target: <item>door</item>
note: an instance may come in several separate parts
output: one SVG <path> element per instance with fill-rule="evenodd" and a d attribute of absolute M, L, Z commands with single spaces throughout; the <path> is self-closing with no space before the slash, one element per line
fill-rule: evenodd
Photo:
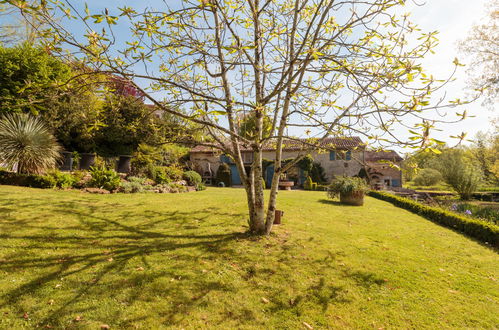
<path fill-rule="evenodd" d="M 242 182 L 241 181 L 237 168 L 235 164 L 231 164 L 230 166 L 231 172 L 231 177 L 232 185 L 241 185 Z"/>

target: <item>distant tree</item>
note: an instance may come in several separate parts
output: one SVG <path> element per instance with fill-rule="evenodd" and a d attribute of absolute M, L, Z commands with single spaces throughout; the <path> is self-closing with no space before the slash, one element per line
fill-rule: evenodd
<path fill-rule="evenodd" d="M 473 192 L 477 190 L 478 186 L 482 181 L 483 174 L 478 166 L 467 158 L 465 151 L 458 149 L 448 149 L 443 152 L 432 162 L 431 166 L 438 170 L 442 175 L 444 181 L 452 187 L 459 195 L 462 200 L 469 200 Z"/>
<path fill-rule="evenodd" d="M 494 109 L 499 103 L 499 31 L 498 23 L 499 21 L 499 0 L 490 0 L 488 7 L 488 17 L 473 27 L 466 39 L 461 42 L 460 49 L 471 58 L 468 71 L 470 87 L 474 89 L 483 89 L 485 92 L 485 104 Z"/>
<path fill-rule="evenodd" d="M 257 234 L 270 234 L 274 218 L 280 176 L 312 150 L 320 147 L 333 150 L 335 146 L 324 146 L 323 142 L 329 136 L 362 135 L 382 145 L 407 145 L 415 148 L 432 146 L 434 142 L 431 135 L 437 109 L 449 106 L 442 101 L 430 105 L 431 95 L 445 84 L 423 70 L 420 61 L 438 43 L 435 32 L 421 33 L 405 14 L 397 15 L 403 10 L 404 0 L 294 0 L 273 1 L 251 0 L 189 0 L 170 3 L 165 0 L 159 9 L 122 7 L 105 9 L 96 13 L 84 6 L 75 6 L 66 0 L 34 1 L 3 0 L 50 27 L 42 31 L 46 46 L 54 51 L 67 50 L 98 72 L 112 73 L 132 83 L 147 99 L 165 112 L 206 127 L 215 147 L 233 159 L 245 188 L 247 199 L 250 231 Z M 265 204 L 262 177 L 263 149 L 269 143 L 276 145 L 274 173 L 267 206 Z M 282 149 L 286 141 L 297 138 L 287 132 L 294 126 L 303 129 L 309 138 L 294 160 L 286 164 L 282 163 Z M 238 131 L 237 120 L 241 114 L 249 114 L 256 119 L 250 138 Z M 87 27 L 86 33 L 73 33 L 66 24 L 71 19 L 82 20 Z M 253 152 L 253 162 L 248 172 L 242 157 L 241 145 L 248 145 Z M 410 140 L 403 140 L 393 134 L 399 125 L 412 127 Z M 122 31 L 128 28 L 129 36 L 123 44 L 113 36 L 117 23 Z M 270 118 L 272 124 L 271 137 L 265 134 L 265 116 Z"/>
<path fill-rule="evenodd" d="M 430 168 L 425 168 L 420 171 L 419 172 L 417 176 L 415 177 L 414 182 L 416 185 L 425 186 L 429 186 L 434 185 L 443 180 L 442 175 L 438 170 Z"/>

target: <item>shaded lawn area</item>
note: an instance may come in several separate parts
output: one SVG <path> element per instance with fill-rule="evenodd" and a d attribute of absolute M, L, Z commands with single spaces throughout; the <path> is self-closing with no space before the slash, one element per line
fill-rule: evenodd
<path fill-rule="evenodd" d="M 499 326 L 499 257 L 496 252 L 466 237 L 385 202 L 367 197 L 365 207 L 348 207 L 326 200 L 324 192 L 293 191 L 280 193 L 278 206 L 285 211 L 283 225 L 276 227 L 272 237 L 258 239 L 247 237 L 244 193 L 242 189 L 212 188 L 202 192 L 175 194 L 92 195 L 83 193 L 0 186 L 0 328 L 43 327 L 87 328 L 94 329 L 106 324 L 113 328 L 304 328 L 303 321 L 315 328 L 493 328 Z"/>

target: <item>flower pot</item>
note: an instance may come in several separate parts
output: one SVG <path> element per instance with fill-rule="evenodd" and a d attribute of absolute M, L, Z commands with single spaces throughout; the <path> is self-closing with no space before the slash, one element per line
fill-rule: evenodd
<path fill-rule="evenodd" d="M 360 191 L 362 192 L 355 192 L 346 194 L 344 193 L 340 193 L 340 203 L 348 205 L 358 206 L 362 206 L 364 202 L 364 192 Z"/>
<path fill-rule="evenodd" d="M 61 164 L 58 168 L 62 171 L 72 171 L 73 167 L 74 160 L 71 152 L 69 152 L 63 151 L 65 152 L 61 152 L 61 154 L 63 157 Z"/>
<path fill-rule="evenodd" d="M 119 158 L 117 166 L 117 172 L 120 173 L 130 173 L 131 169 L 131 162 L 132 156 L 128 155 L 120 155 Z"/>
<path fill-rule="evenodd" d="M 273 224 L 281 224 L 281 220 L 284 213 L 283 211 L 279 210 L 275 210 L 275 215 Z"/>
<path fill-rule="evenodd" d="M 280 181 L 279 184 L 279 189 L 284 190 L 291 190 L 291 187 L 294 186 L 294 181 Z"/>
<path fill-rule="evenodd" d="M 94 165 L 95 161 L 95 154 L 89 153 L 82 153 L 79 165 L 79 169 L 82 170 L 86 170 L 90 169 L 90 167 Z"/>

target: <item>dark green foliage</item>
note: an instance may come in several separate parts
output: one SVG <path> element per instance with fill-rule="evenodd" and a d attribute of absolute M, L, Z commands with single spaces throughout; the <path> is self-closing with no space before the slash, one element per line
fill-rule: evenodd
<path fill-rule="evenodd" d="M 314 182 L 322 183 L 326 183 L 327 179 L 326 181 L 325 171 L 324 169 L 319 162 L 314 162 L 310 171 L 309 174 Z"/>
<path fill-rule="evenodd" d="M 231 178 L 231 171 L 229 165 L 225 163 L 222 163 L 217 170 L 216 176 L 216 180 L 217 184 L 221 182 L 223 182 L 223 183 L 225 187 L 229 187 L 232 185 Z"/>
<path fill-rule="evenodd" d="M 310 154 L 308 154 L 305 156 L 297 163 L 298 167 L 304 171 L 309 172 L 312 170 L 314 164 L 314 160 Z"/>
<path fill-rule="evenodd" d="M 333 179 L 332 183 L 328 186 L 328 197 L 333 198 L 341 194 L 352 194 L 363 193 L 367 191 L 368 187 L 365 180 L 361 178 L 357 177 L 350 177 L 340 176 L 342 177 L 337 177 Z"/>
<path fill-rule="evenodd" d="M 254 140 L 257 138 L 256 131 L 256 117 L 254 112 L 243 117 L 239 121 L 239 128 L 238 133 L 242 136 L 250 140 Z M 270 136 L 272 132 L 271 133 L 272 125 L 272 121 L 269 116 L 263 115 L 262 121 L 263 123 L 263 128 L 262 135 L 264 138 Z"/>
<path fill-rule="evenodd" d="M 90 173 L 92 177 L 88 184 L 90 187 L 94 187 L 108 190 L 113 191 L 120 187 L 121 181 L 120 177 L 118 173 L 112 169 L 108 169 L 104 167 L 90 167 Z"/>
<path fill-rule="evenodd" d="M 49 101 L 54 98 L 60 89 L 56 86 L 61 85 L 70 77 L 70 68 L 58 59 L 52 56 L 42 48 L 32 47 L 29 43 L 25 43 L 11 48 L 0 47 L 0 112 L 30 112 L 35 115 L 39 113 L 47 110 Z"/>
<path fill-rule="evenodd" d="M 188 185 L 192 186 L 196 186 L 202 182 L 202 178 L 200 174 L 195 171 L 187 171 L 183 173 L 183 178 L 186 182 L 187 180 Z"/>
<path fill-rule="evenodd" d="M 458 215 L 452 212 L 437 207 L 433 207 L 421 204 L 415 201 L 405 198 L 382 192 L 374 191 L 369 192 L 369 196 L 377 198 L 391 203 L 399 207 L 401 207 L 426 218 L 447 227 L 452 228 L 478 240 L 491 244 L 492 246 L 499 247 L 499 226 L 493 224 L 485 221 L 471 218 L 464 216 Z"/>
<path fill-rule="evenodd" d="M 442 174 L 437 170 L 430 168 L 425 168 L 420 171 L 414 180 L 414 184 L 421 186 L 429 186 L 434 185 L 440 182 L 443 178 L 442 179 Z"/>
<path fill-rule="evenodd" d="M 25 174 L 21 174 L 0 170 L 0 184 L 7 185 L 23 186 L 35 188 L 54 188 L 56 185 L 56 180 L 52 176 L 46 175 Z"/>

